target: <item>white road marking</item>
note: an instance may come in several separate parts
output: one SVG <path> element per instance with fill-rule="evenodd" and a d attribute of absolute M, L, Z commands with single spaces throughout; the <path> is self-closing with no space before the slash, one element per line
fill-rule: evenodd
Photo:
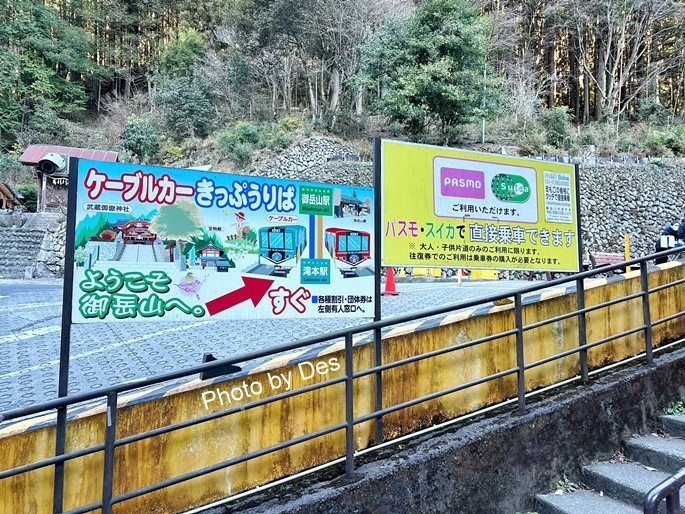
<path fill-rule="evenodd" d="M 202 326 L 216 323 L 216 320 L 207 320 L 194 323 L 180 327 L 176 327 L 158 331 L 117 343 L 104 347 L 70 356 L 70 362 L 79 359 L 84 358 L 116 348 L 139 342 L 159 336 L 179 331 L 191 329 Z M 58 365 L 60 359 L 57 359 L 41 364 L 25 368 L 2 375 L 0 375 L 0 379 L 11 378 L 29 372 Z M 61 330 L 60 326 L 46 327 Z"/>
<path fill-rule="evenodd" d="M 62 305 L 62 301 L 57 302 L 50 302 L 34 303 L 16 304 L 6 305 L 0 306 L 0 311 L 15 310 L 37 309 L 38 308 L 58 306 Z"/>
<path fill-rule="evenodd" d="M 23 340 L 46 335 L 52 333 L 61 331 L 61 326 L 57 325 L 50 325 L 52 326 L 43 327 L 31 330 L 24 331 L 18 333 L 0 337 L 0 344 L 4 343 L 15 342 Z"/>

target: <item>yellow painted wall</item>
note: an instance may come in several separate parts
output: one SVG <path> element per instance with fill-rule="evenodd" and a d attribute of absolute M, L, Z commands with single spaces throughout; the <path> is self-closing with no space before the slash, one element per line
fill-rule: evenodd
<path fill-rule="evenodd" d="M 322 389 L 118 448 L 115 455 L 115 495 L 287 440 L 344 421 L 344 383 Z M 117 513 L 163 513 L 183 511 L 340 457 L 344 453 L 345 432 L 340 431 L 114 506 Z M 258 381 L 264 387 L 260 398 L 271 395 L 269 376 L 278 373 L 292 373 L 294 389 L 322 379 L 342 376 L 344 369 L 342 346 L 339 342 L 305 366 L 330 366 L 333 358 L 340 368 L 312 378 L 303 376 L 297 363 L 266 366 L 246 376 L 211 385 L 195 380 L 154 400 L 122 406 L 117 419 L 118 438 L 247 403 L 239 400 L 221 405 L 213 401 L 206 410 L 202 393 L 233 388 Z M 516 367 L 515 337 L 511 335 L 383 372 L 383 406 L 387 407 Z M 382 355 L 385 363 L 481 338 L 514 327 L 513 304 L 493 307 L 487 315 L 452 314 L 443 319 L 439 327 L 415 332 L 414 326 L 399 327 L 387 333 L 382 342 Z M 383 419 L 384 435 L 388 439 L 516 396 L 516 374 L 511 375 L 390 414 Z M 49 468 L 0 481 L 0 512 L 51 513 L 53 469 Z M 54 427 L 26 430 L 20 426 L 0 430 L 0 466 L 2 470 L 51 456 L 54 449 Z M 578 325 L 576 316 L 524 332 L 526 364 L 578 346 Z M 73 508 L 100 499 L 103 458 L 101 453 L 71 461 L 66 468 L 65 508 Z M 638 298 L 627 303 L 609 306 L 587 314 L 588 343 L 642 324 L 642 304 Z M 101 409 L 69 422 L 67 450 L 87 447 L 104 442 L 104 416 Z M 580 368 L 577 354 L 526 371 L 526 389 L 533 390 L 578 375 Z M 591 368 L 630 357 L 644 350 L 642 331 L 588 351 Z M 524 306 L 522 319 L 526 325 L 576 309 L 576 298 L 574 294 L 549 294 L 542 301 Z M 640 291 L 640 278 L 635 272 L 618 281 L 586 290 L 586 307 Z M 685 310 L 685 284 L 650 295 L 652 320 Z M 354 381 L 355 417 L 372 411 L 374 399 L 373 376 Z M 680 318 L 653 328 L 654 346 L 685 335 L 685 319 Z M 649 274 L 650 287 L 681 279 L 684 268 L 678 264 Z M 354 348 L 354 368 L 356 372 L 373 366 L 373 345 L 367 344 Z M 355 445 L 359 450 L 373 443 L 374 425 L 369 421 L 355 428 Z"/>

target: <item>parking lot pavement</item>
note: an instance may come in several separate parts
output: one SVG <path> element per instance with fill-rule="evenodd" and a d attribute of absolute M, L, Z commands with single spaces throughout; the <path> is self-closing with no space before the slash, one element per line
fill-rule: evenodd
<path fill-rule="evenodd" d="M 201 363 L 203 354 L 211 353 L 222 359 L 365 323 L 371 319 L 345 319 L 322 319 L 246 320 L 230 321 L 200 320 L 193 322 L 146 322 L 73 325 L 71 330 L 69 393 L 76 393 L 190 367 Z M 57 396 L 61 325 L 62 283 L 56 280 L 28 281 L 0 280 L 0 412 L 52 399 Z M 397 284 L 398 295 L 381 297 L 383 318 L 391 317 L 512 291 L 531 285 L 531 281 L 464 281 L 460 286 L 456 280 Z"/>

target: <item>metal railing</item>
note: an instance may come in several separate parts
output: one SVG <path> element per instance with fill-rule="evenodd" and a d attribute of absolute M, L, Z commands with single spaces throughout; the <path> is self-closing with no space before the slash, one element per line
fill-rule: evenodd
<path fill-rule="evenodd" d="M 106 403 L 106 429 L 103 443 L 68 452 L 62 451 L 59 442 L 54 456 L 0 472 L 0 480 L 48 467 L 54 467 L 53 512 L 83 513 L 98 509 L 104 514 L 110 514 L 114 505 L 326 435 L 341 431 L 345 431 L 345 476 L 352 479 L 355 465 L 354 426 L 371 421 L 375 422 L 375 439 L 371 450 L 383 443 L 383 418 L 391 413 L 507 376 L 516 376 L 517 393 L 515 400 L 519 414 L 526 411 L 525 373 L 532 369 L 572 355 L 578 355 L 580 374 L 572 380 L 589 381 L 588 350 L 632 334 L 643 333 L 644 351 L 641 357 L 648 366 L 653 363 L 652 327 L 682 317 L 685 311 L 676 312 L 657 320 L 650 319 L 650 294 L 685 283 L 684 278 L 649 289 L 647 277 L 648 264 L 655 256 L 648 256 L 525 287 L 514 292 L 510 292 L 360 325 L 260 351 L 240 355 L 149 378 L 61 398 L 35 405 L 0 413 L 0 422 L 41 414 L 65 412 L 68 407 L 104 399 Z M 339 384 L 344 384 L 344 420 L 263 448 L 132 490 L 114 494 L 115 449 L 128 445 L 283 400 Z M 117 438 L 118 400 L 122 394 L 197 375 L 224 367 L 318 345 L 328 341 L 344 339 L 344 374 L 339 376 L 232 407 L 125 437 Z M 511 336 L 515 337 L 516 357 L 515 366 L 391 406 L 383 407 L 383 372 L 409 364 Z M 491 335 L 390 362 L 382 363 L 381 331 L 389 327 L 496 302 L 513 296 L 514 324 L 505 330 Z M 101 500 L 63 512 L 65 462 L 104 451 L 104 464 L 102 474 L 102 495 Z M 525 335 L 528 331 L 570 318 L 577 318 L 579 346 L 527 363 L 524 356 Z M 586 315 L 593 311 L 636 299 L 642 300 L 642 315 L 635 326 L 595 341 L 586 341 Z M 564 284 L 575 285 L 576 309 L 542 321 L 524 325 L 522 311 L 524 295 Z M 585 303 L 585 279 L 630 267 L 639 267 L 641 289 L 627 296 L 606 301 L 588 307 Z M 356 417 L 353 408 L 354 380 L 372 376 L 375 394 L 373 411 Z M 367 333 L 373 334 L 374 353 L 374 366 L 361 370 L 354 370 L 352 357 L 354 336 Z M 66 431 L 66 416 L 62 416 L 64 425 L 61 429 Z M 675 251 L 670 250 L 656 255 L 667 255 Z"/>
<path fill-rule="evenodd" d="M 643 510 L 644 514 L 658 514 L 660 505 L 665 498 L 666 501 L 666 514 L 681 514 L 680 499 L 680 490 L 685 484 L 685 467 L 671 477 L 666 479 L 649 491 L 643 505 Z"/>

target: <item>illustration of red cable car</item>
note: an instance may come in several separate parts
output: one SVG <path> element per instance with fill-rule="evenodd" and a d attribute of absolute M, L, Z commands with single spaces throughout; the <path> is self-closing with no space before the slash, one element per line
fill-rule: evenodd
<path fill-rule="evenodd" d="M 368 265 L 371 257 L 370 246 L 371 248 L 370 233 L 363 231 L 357 231 L 340 228 L 328 228 L 325 232 L 325 247 L 333 259 L 337 268 L 345 275 L 355 273 L 357 268 Z"/>

